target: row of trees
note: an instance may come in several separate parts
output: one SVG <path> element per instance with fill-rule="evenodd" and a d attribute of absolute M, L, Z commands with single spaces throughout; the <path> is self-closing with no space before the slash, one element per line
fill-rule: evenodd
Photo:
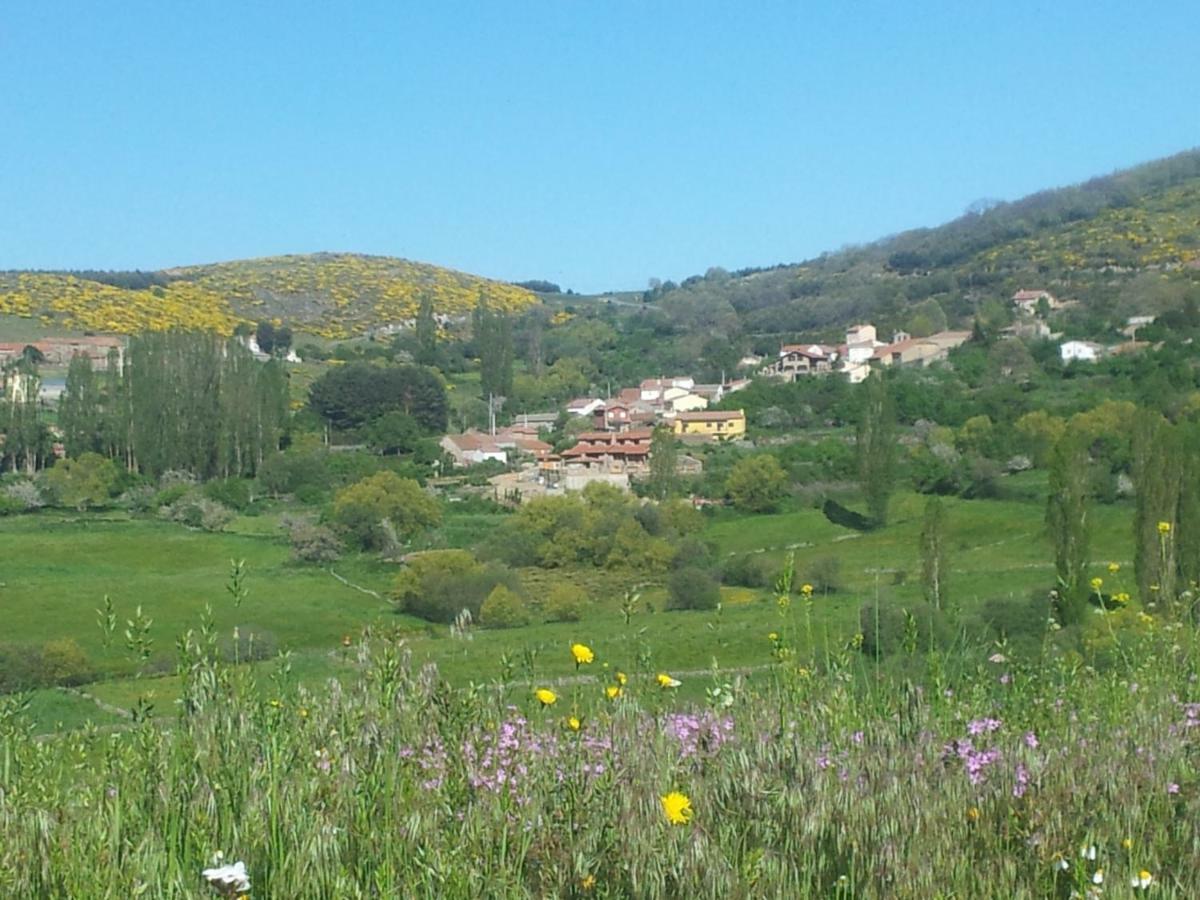
<path fill-rule="evenodd" d="M 59 422 L 67 455 L 76 457 L 91 451 L 119 461 L 129 470 L 156 477 L 169 470 L 184 470 L 200 478 L 253 476 L 266 455 L 278 449 L 287 427 L 287 377 L 277 362 L 258 363 L 240 342 L 198 333 L 162 332 L 132 337 L 123 366 L 113 353 L 104 372 L 96 372 L 88 358 L 77 355 L 71 362 L 59 410 Z"/>

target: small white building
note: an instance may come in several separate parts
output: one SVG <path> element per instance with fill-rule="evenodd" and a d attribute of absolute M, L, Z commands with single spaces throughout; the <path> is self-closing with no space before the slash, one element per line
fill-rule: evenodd
<path fill-rule="evenodd" d="M 1073 340 L 1060 344 L 1060 356 L 1063 363 L 1073 361 L 1094 362 L 1103 355 L 1105 348 L 1097 342 Z"/>
<path fill-rule="evenodd" d="M 566 410 L 569 415 L 580 417 L 589 417 L 594 415 L 596 411 L 604 407 L 604 401 L 599 398 L 589 397 L 575 398 L 567 404 Z"/>
<path fill-rule="evenodd" d="M 492 436 L 474 431 L 470 431 L 457 435 L 447 435 L 441 439 L 440 445 L 455 461 L 457 465 L 464 467 L 492 460 L 507 464 L 508 460 L 507 452 L 496 441 Z"/>

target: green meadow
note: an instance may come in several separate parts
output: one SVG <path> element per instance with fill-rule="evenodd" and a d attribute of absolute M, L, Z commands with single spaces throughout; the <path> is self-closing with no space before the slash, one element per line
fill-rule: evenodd
<path fill-rule="evenodd" d="M 70 637 L 85 652 L 95 674 L 92 682 L 78 687 L 88 698 L 58 690 L 36 691 L 30 708 L 41 730 L 117 721 L 109 706 L 129 711 L 140 702 L 152 703 L 154 715 L 169 715 L 177 695 L 176 639 L 201 625 L 207 609 L 227 658 L 245 654 L 252 633 L 262 669 L 278 652 L 289 651 L 292 678 L 312 684 L 358 671 L 342 641 L 365 634 L 404 644 L 416 664 L 436 663 L 441 676 L 453 685 L 511 682 L 517 692 L 536 679 L 570 679 L 575 673 L 560 649 L 578 639 L 608 646 L 605 663 L 628 672 L 689 672 L 683 692 L 701 691 L 696 674 L 717 667 L 751 678 L 772 660 L 768 634 L 780 626 L 771 590 L 724 586 L 718 611 L 667 611 L 664 586 L 629 573 L 594 568 L 522 571 L 527 592 L 535 599 L 548 579 L 572 580 L 587 587 L 592 600 L 581 621 L 496 630 L 473 627 L 465 637 L 398 612 L 385 600 L 398 566 L 364 555 L 348 557 L 328 569 L 292 561 L 275 514 L 240 518 L 220 535 L 118 514 L 80 515 L 44 512 L 0 519 L 0 599 L 5 613 L 2 643 L 36 645 Z M 719 559 L 738 554 L 761 554 L 779 569 L 793 557 L 797 586 L 835 559 L 836 590 L 815 593 L 800 639 L 823 651 L 842 646 L 861 630 L 860 609 L 867 602 L 906 607 L 921 602 L 918 543 L 924 498 L 907 492 L 894 498 L 889 526 L 862 534 L 830 523 L 815 508 L 753 517 L 719 509 L 703 533 Z M 966 617 L 993 599 L 1025 600 L 1054 586 L 1054 576 L 1040 502 L 946 499 L 951 604 Z M 1096 574 L 1104 574 L 1108 561 L 1127 563 L 1131 555 L 1129 507 L 1096 506 L 1092 545 Z M 503 516 L 450 513 L 438 539 L 447 546 L 469 546 L 484 536 Z M 149 659 L 136 660 L 123 635 L 138 608 L 151 622 Z M 245 560 L 245 598 L 237 605 L 229 591 L 231 561 Z M 117 628 L 107 637 L 97 620 L 107 595 L 116 611 Z M 625 615 L 620 608 L 627 591 L 638 596 Z"/>

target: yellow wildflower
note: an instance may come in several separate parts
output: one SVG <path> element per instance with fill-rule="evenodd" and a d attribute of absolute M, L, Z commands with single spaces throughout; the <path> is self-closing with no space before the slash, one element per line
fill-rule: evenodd
<path fill-rule="evenodd" d="M 981 817 L 981 813 L 978 807 L 972 806 L 967 810 L 967 818 L 971 821 L 976 821 Z"/>
<path fill-rule="evenodd" d="M 1095 577 L 1090 580 L 1090 585 L 1093 591 L 1099 592 L 1103 584 L 1103 579 L 1099 577 Z"/>
<path fill-rule="evenodd" d="M 681 682 L 664 673 L 660 673 L 657 677 L 657 683 L 664 689 L 680 687 Z"/>
<path fill-rule="evenodd" d="M 622 688 L 616 685 L 610 685 L 605 688 L 605 694 L 608 700 L 617 700 L 622 694 Z"/>
<path fill-rule="evenodd" d="M 585 892 L 589 892 L 594 889 L 597 880 L 593 874 L 589 874 L 581 880 L 580 885 L 581 889 Z"/>
<path fill-rule="evenodd" d="M 589 647 L 581 643 L 576 643 L 571 645 L 570 649 L 576 665 L 589 664 L 594 661 L 594 653 Z"/>
<path fill-rule="evenodd" d="M 801 593 L 806 597 L 810 597 L 814 594 L 814 589 L 813 585 L 809 583 L 804 583 L 801 588 Z"/>
<path fill-rule="evenodd" d="M 625 686 L 627 682 L 627 677 L 622 671 L 617 671 L 615 674 L 615 680 L 619 686 Z"/>
<path fill-rule="evenodd" d="M 535 698 L 544 706 L 548 706 L 552 705 L 557 701 L 557 697 L 556 693 L 549 689 L 545 688 L 540 688 L 534 691 Z"/>
<path fill-rule="evenodd" d="M 778 641 L 779 637 L 778 633 L 774 632 L 768 633 L 768 639 L 773 642 Z"/>
<path fill-rule="evenodd" d="M 1170 533 L 1172 529 L 1171 523 L 1167 521 L 1159 521 L 1157 524 L 1157 530 L 1160 535 L 1166 535 Z"/>
<path fill-rule="evenodd" d="M 1108 565 L 1108 573 L 1116 575 L 1120 570 L 1120 565 L 1115 562 L 1110 562 Z"/>
<path fill-rule="evenodd" d="M 567 718 L 565 725 L 570 731 L 579 731 L 581 727 L 581 722 L 579 718 L 575 716 L 571 716 Z"/>
<path fill-rule="evenodd" d="M 690 800 L 685 794 L 678 792 L 671 792 L 661 797 L 660 801 L 665 815 L 671 824 L 684 825 L 690 821 L 693 813 Z"/>

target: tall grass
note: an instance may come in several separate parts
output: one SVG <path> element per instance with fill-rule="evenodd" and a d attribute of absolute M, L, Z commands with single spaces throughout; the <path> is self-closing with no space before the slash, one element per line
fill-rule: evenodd
<path fill-rule="evenodd" d="M 367 638 L 356 648 L 359 679 L 313 691 L 294 683 L 285 657 L 268 676 L 219 662 L 216 631 L 207 623 L 178 644 L 184 696 L 170 725 L 146 717 L 119 731 L 90 729 L 41 740 L 34 738 L 15 697 L 0 702 L 0 895 L 16 897 L 211 897 L 199 873 L 218 851 L 246 863 L 256 897 L 1066 897 L 1102 888 L 1107 896 L 1130 896 L 1139 872 L 1149 871 L 1156 896 L 1200 897 L 1195 759 L 1200 737 L 1195 638 L 1190 626 L 1161 622 L 1123 640 L 1116 668 L 1101 672 L 1049 650 L 1036 662 L 1016 664 L 1000 649 L 950 681 L 946 659 L 925 655 L 920 683 L 879 677 L 852 645 L 813 664 L 788 648 L 808 616 L 794 608 L 781 615 L 773 676 L 753 688 L 715 672 L 704 707 L 687 707 L 649 671 L 632 673 L 619 698 L 608 700 L 602 687 L 617 686 L 601 645 L 587 671 L 599 678 L 554 684 L 556 703 L 542 707 L 525 688 L 514 706 L 496 684 L 452 691 L 432 666 L 415 668 L 404 645 Z M 660 798 L 673 790 L 687 794 L 694 812 L 687 824 L 669 823 Z"/>

